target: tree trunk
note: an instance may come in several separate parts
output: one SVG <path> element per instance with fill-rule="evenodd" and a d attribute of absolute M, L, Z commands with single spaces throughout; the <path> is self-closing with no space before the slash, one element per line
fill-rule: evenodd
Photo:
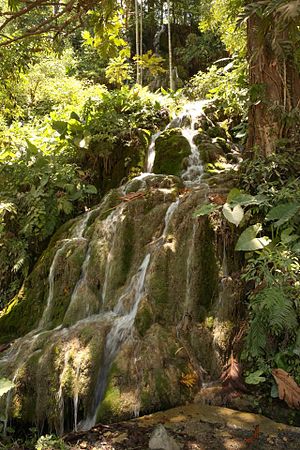
<path fill-rule="evenodd" d="M 140 46 L 139 48 L 140 52 L 140 58 L 142 58 L 143 54 L 143 0 L 141 0 L 140 7 Z M 143 68 L 144 67 L 140 66 L 140 84 L 143 85 Z"/>
<path fill-rule="evenodd" d="M 173 73 L 172 51 L 171 31 L 171 15 L 170 4 L 170 0 L 168 0 L 167 4 L 168 8 L 168 41 L 169 61 L 169 74 L 170 86 L 170 90 L 175 90 L 174 80 Z"/>
<path fill-rule="evenodd" d="M 249 132 L 247 144 L 247 153 L 252 154 L 257 151 L 264 156 L 268 156 L 274 152 L 279 139 L 289 139 L 295 146 L 299 145 L 299 126 L 296 121 L 288 124 L 287 115 L 300 106 L 300 76 L 292 52 L 277 54 L 274 49 L 274 24 L 277 19 L 274 15 L 265 35 L 265 20 L 253 14 L 248 21 L 247 40 L 250 83 L 253 103 L 249 111 Z M 286 31 L 276 38 L 283 42 L 289 39 L 288 32 Z"/>
<path fill-rule="evenodd" d="M 139 83 L 140 79 L 140 65 L 139 60 L 140 56 L 139 43 L 140 45 L 139 34 L 139 15 L 138 0 L 135 0 L 135 19 L 136 31 L 135 29 L 136 39 L 136 83 Z"/>

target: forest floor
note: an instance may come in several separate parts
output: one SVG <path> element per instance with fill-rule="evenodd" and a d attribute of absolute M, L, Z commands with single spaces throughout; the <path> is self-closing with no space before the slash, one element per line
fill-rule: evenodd
<path fill-rule="evenodd" d="M 72 450 L 147 450 L 149 446 L 149 441 L 152 434 L 157 425 L 162 424 L 167 431 L 168 435 L 174 439 L 181 450 L 291 450 L 300 450 L 300 428 L 287 426 L 273 421 L 263 416 L 250 413 L 245 413 L 226 408 L 197 404 L 191 404 L 124 422 L 107 425 L 97 425 L 88 432 L 74 433 L 65 436 L 65 441 L 70 445 Z"/>

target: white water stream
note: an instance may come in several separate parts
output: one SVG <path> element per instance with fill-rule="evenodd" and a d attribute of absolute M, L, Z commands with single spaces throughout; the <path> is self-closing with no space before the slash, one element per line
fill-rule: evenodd
<path fill-rule="evenodd" d="M 48 296 L 46 303 L 46 307 L 43 314 L 38 326 L 38 330 L 40 330 L 47 326 L 51 313 L 54 294 L 55 278 L 56 274 L 57 264 L 60 259 L 65 252 L 66 248 L 72 243 L 86 240 L 83 236 L 85 230 L 90 217 L 93 212 L 93 209 L 84 215 L 82 219 L 75 227 L 72 234 L 71 238 L 62 240 L 62 245 L 56 252 L 51 265 L 48 278 L 49 288 Z"/>
<path fill-rule="evenodd" d="M 74 429 L 88 429 L 96 423 L 96 411 L 104 396 L 107 383 L 108 373 L 120 347 L 130 336 L 140 302 L 145 292 L 145 280 L 150 263 L 151 253 L 146 255 L 120 296 L 113 310 L 101 313 L 101 306 L 108 304 L 112 274 L 114 249 L 116 244 L 118 224 L 123 220 L 126 203 L 122 203 L 112 211 L 108 217 L 101 222 L 103 240 L 109 245 L 102 288 L 102 299 L 99 299 L 99 314 L 89 315 L 90 311 L 86 309 L 83 315 L 78 316 L 75 324 L 68 328 L 57 327 L 57 335 L 69 333 L 81 324 L 110 320 L 111 325 L 105 343 L 103 363 L 99 369 L 94 395 L 88 410 L 86 418 L 78 425 L 78 409 L 80 392 L 81 359 L 76 362 L 74 387 L 73 391 L 74 421 Z M 20 346 L 16 340 L 11 352 L 6 353 L 6 359 L 10 364 L 26 348 L 24 355 L 29 355 L 34 342 L 42 333 L 46 333 L 52 313 L 58 265 L 71 244 L 88 241 L 84 236 L 91 214 L 96 210 L 92 210 L 84 215 L 74 228 L 69 239 L 62 240 L 53 258 L 50 268 L 48 278 L 49 290 L 44 311 L 37 328 L 21 339 Z M 204 102 L 195 102 L 187 105 L 182 114 L 169 124 L 167 129 L 175 125 L 182 127 L 182 135 L 190 142 L 191 153 L 188 159 L 187 169 L 181 174 L 186 186 L 191 187 L 198 185 L 201 181 L 203 169 L 198 150 L 194 143 L 194 139 L 198 132 L 195 128 L 196 121 L 203 113 Z M 88 284 L 88 272 L 91 256 L 91 247 L 89 243 L 81 270 L 81 275 L 74 288 L 65 317 L 75 308 L 78 302 L 84 303 L 84 286 Z M 164 243 L 168 236 L 171 221 L 180 204 L 179 197 L 167 207 L 164 219 L 164 226 L 161 236 L 154 242 Z M 60 386 L 57 395 L 57 399 L 60 410 L 60 433 L 64 430 L 64 408 L 63 379 L 69 363 L 69 354 L 66 353 L 60 377 Z M 194 223 L 190 250 L 186 264 L 187 278 L 185 305 L 188 312 L 191 286 L 191 269 L 193 265 L 193 250 L 196 232 L 196 223 Z M 136 178 L 142 179 L 151 174 L 155 158 L 155 142 L 162 132 L 158 132 L 152 136 L 148 154 L 147 169 L 148 173 Z M 13 393 L 12 389 L 8 394 L 6 400 L 6 428 Z M 18 372 L 24 360 L 17 364 L 14 380 L 18 379 Z M 152 254 L 160 247 L 156 246 L 151 249 Z M 184 126 L 186 118 L 190 125 Z M 5 361 L 3 356 L 0 363 Z"/>
<path fill-rule="evenodd" d="M 150 260 L 150 254 L 147 254 L 137 271 L 132 277 L 129 285 L 124 294 L 120 297 L 114 310 L 115 318 L 111 329 L 106 338 L 103 361 L 98 374 L 95 392 L 89 410 L 87 417 L 80 425 L 80 429 L 86 430 L 95 425 L 96 421 L 97 408 L 102 400 L 105 392 L 107 381 L 107 376 L 112 363 L 122 343 L 129 337 L 137 312 L 139 304 L 144 294 L 145 279 Z"/>
<path fill-rule="evenodd" d="M 186 138 L 189 143 L 191 149 L 191 153 L 188 159 L 188 164 L 187 169 L 183 172 L 181 176 L 184 182 L 187 187 L 192 187 L 200 184 L 203 173 L 203 167 L 198 149 L 194 142 L 194 139 L 198 132 L 196 128 L 197 119 L 202 116 L 205 115 L 203 109 L 208 102 L 204 100 L 200 101 L 197 101 L 186 104 L 181 114 L 171 121 L 167 126 L 164 131 L 171 128 L 181 128 L 182 135 Z M 157 138 L 164 132 L 157 132 L 152 136 L 150 145 L 148 149 L 147 168 L 147 174 L 152 172 L 155 159 L 155 147 Z M 189 122 L 189 126 L 185 125 L 185 122 Z"/>

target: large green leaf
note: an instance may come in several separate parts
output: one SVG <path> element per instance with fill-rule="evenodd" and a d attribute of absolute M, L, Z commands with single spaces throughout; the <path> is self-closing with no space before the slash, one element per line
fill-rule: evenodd
<path fill-rule="evenodd" d="M 244 212 L 242 207 L 239 205 L 234 206 L 234 207 L 235 208 L 231 209 L 228 203 L 225 203 L 222 210 L 225 217 L 229 222 L 234 224 L 234 225 L 238 226 L 242 220 L 244 216 Z"/>
<path fill-rule="evenodd" d="M 284 223 L 288 221 L 292 218 L 298 213 L 300 208 L 300 204 L 298 203 L 285 203 L 287 204 L 282 204 L 275 207 L 270 210 L 266 217 L 267 222 L 268 221 L 272 221 L 276 220 L 277 221 L 273 224 L 277 227 L 281 226 Z"/>
<path fill-rule="evenodd" d="M 246 229 L 240 236 L 235 247 L 235 251 L 253 251 L 261 249 L 268 245 L 271 241 L 267 236 L 256 238 L 257 234 L 263 229 L 260 223 L 251 226 Z"/>
<path fill-rule="evenodd" d="M 243 192 L 236 188 L 233 188 L 229 193 L 227 199 L 227 203 L 229 203 L 233 206 L 238 204 L 241 205 L 245 206 L 254 205 L 258 205 L 266 201 L 268 197 L 261 195 L 253 196 L 249 194 Z"/>
<path fill-rule="evenodd" d="M 54 120 L 52 123 L 52 128 L 59 133 L 62 137 L 66 134 L 68 126 L 68 123 L 64 121 L 58 120 Z"/>
<path fill-rule="evenodd" d="M 0 398 L 11 389 L 14 387 L 14 383 L 13 383 L 9 380 L 5 378 L 0 378 Z"/>
<path fill-rule="evenodd" d="M 217 204 L 209 203 L 203 205 L 195 211 L 194 210 L 193 217 L 196 217 L 208 215 L 213 212 L 220 208 L 219 207 Z"/>

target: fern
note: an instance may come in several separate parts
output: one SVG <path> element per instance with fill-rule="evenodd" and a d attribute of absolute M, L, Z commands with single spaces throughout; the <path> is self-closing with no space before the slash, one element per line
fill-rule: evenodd
<path fill-rule="evenodd" d="M 273 286 L 265 288 L 258 293 L 251 302 L 252 318 L 247 338 L 246 340 L 249 354 L 255 358 L 260 357 L 268 351 L 267 345 L 271 336 L 277 336 L 277 337 L 286 331 L 291 332 L 295 332 L 298 326 L 297 313 L 293 306 L 293 304 L 286 295 L 283 289 L 277 286 Z"/>
<path fill-rule="evenodd" d="M 250 328 L 246 340 L 248 350 L 251 356 L 255 358 L 263 355 L 267 342 L 267 336 L 266 325 L 262 321 L 259 315 L 256 315 L 251 322 Z"/>
<path fill-rule="evenodd" d="M 292 331 L 297 327 L 297 319 L 296 312 L 291 301 L 286 296 L 282 288 L 274 286 L 263 289 L 263 290 L 258 293 L 252 303 L 252 308 L 256 315 L 258 314 L 263 322 L 269 327 L 269 332 L 272 334 L 277 335 L 285 330 Z"/>

